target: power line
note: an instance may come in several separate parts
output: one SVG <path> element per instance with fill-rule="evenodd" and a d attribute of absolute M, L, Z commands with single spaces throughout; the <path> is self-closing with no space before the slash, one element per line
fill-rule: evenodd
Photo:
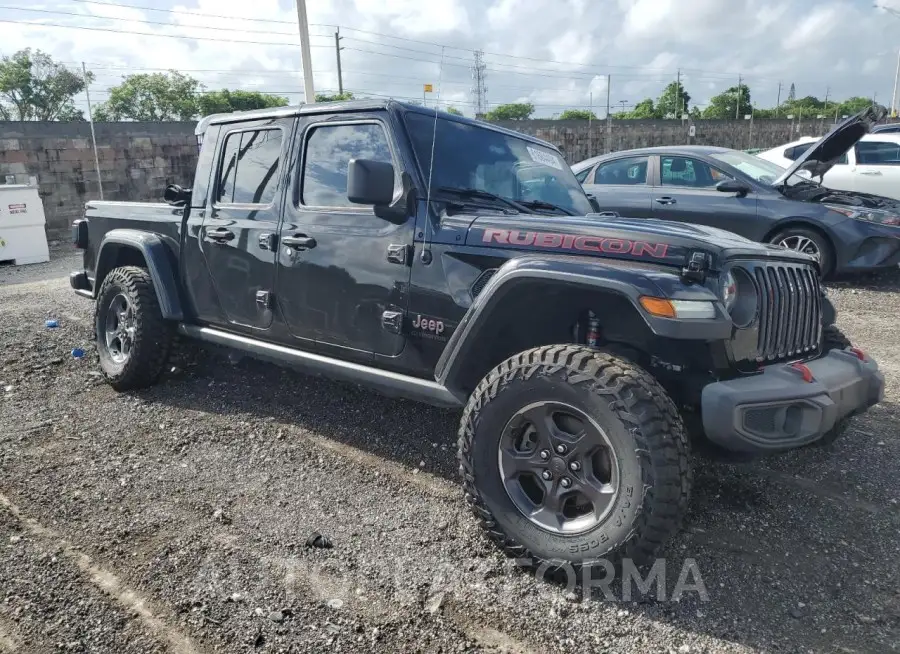
<path fill-rule="evenodd" d="M 0 19 L 0 23 L 9 24 L 17 24 L 43 28 L 50 27 L 68 29 L 74 29 L 109 33 L 137 35 L 155 37 L 206 41 L 214 41 L 221 44 L 242 43 L 272 46 L 291 47 L 297 47 L 298 43 L 288 43 L 265 41 L 234 40 L 230 39 L 225 43 L 219 38 L 168 34 L 164 33 L 144 32 L 106 28 L 59 24 L 42 22 L 20 21 L 4 19 Z M 312 44 L 311 47 L 328 48 L 333 46 Z"/>

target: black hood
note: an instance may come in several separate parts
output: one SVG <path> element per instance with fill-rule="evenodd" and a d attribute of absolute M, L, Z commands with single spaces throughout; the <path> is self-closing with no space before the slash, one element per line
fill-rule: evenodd
<path fill-rule="evenodd" d="M 553 251 L 558 253 L 592 255 L 616 259 L 636 260 L 663 265 L 683 266 L 691 252 L 702 251 L 711 255 L 713 270 L 724 260 L 735 258 L 776 259 L 815 264 L 815 260 L 808 255 L 776 246 L 760 244 L 730 232 L 711 227 L 677 222 L 650 219 L 609 218 L 527 215 L 482 215 L 475 217 L 454 216 L 452 220 L 465 221 L 469 228 L 466 241 L 467 245 L 507 248 L 528 251 Z"/>
<path fill-rule="evenodd" d="M 885 112 L 882 108 L 870 107 L 843 121 L 802 155 L 777 179 L 773 182 L 773 186 L 783 186 L 790 177 L 799 172 L 805 170 L 814 178 L 820 178 L 852 147 L 866 134 L 870 131 L 871 127 L 884 117 Z"/>

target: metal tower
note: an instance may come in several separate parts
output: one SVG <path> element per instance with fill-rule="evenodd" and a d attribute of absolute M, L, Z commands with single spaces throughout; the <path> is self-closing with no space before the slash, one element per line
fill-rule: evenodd
<path fill-rule="evenodd" d="M 477 50 L 474 53 L 474 61 L 472 69 L 473 86 L 471 90 L 473 98 L 476 118 L 482 118 L 488 110 L 487 97 L 487 87 L 485 86 L 486 70 L 486 66 L 483 59 L 483 51 Z"/>

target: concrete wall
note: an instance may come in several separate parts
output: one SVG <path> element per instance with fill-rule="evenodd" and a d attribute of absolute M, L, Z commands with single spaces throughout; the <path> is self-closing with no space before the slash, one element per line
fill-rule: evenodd
<path fill-rule="evenodd" d="M 0 183 L 27 183 L 30 177 L 37 178 L 51 238 L 65 237 L 72 220 L 80 216 L 86 200 L 99 198 L 89 125 L 84 123 L 0 122 Z M 640 121 L 613 121 L 609 135 L 605 121 L 579 121 L 532 120 L 503 122 L 504 126 L 556 143 L 571 164 L 607 151 L 650 146 L 691 143 L 716 145 L 742 149 L 753 147 L 771 147 L 788 142 L 800 135 L 819 135 L 828 131 L 833 123 L 825 120 L 804 121 L 799 125 L 790 121 L 697 121 L 695 137 L 689 137 L 689 123 L 670 120 Z M 104 196 L 106 200 L 161 201 L 163 189 L 170 183 L 191 186 L 198 152 L 192 123 L 97 123 L 96 131 Z"/>
<path fill-rule="evenodd" d="M 52 238 L 64 237 L 72 221 L 82 214 L 85 201 L 100 198 L 89 123 L 0 122 L 0 183 L 27 183 L 30 177 L 36 178 L 46 214 L 48 235 Z M 105 200 L 161 201 L 163 189 L 169 182 L 191 186 L 198 152 L 193 123 L 113 123 L 96 125 L 100 174 Z"/>
<path fill-rule="evenodd" d="M 802 136 L 817 136 L 827 133 L 834 124 L 829 120 L 805 120 L 801 122 L 786 120 L 745 121 L 729 121 L 707 120 L 694 122 L 670 120 L 645 120 L 612 121 L 609 134 L 606 121 L 589 121 L 530 120 L 526 121 L 506 121 L 498 123 L 510 129 L 530 134 L 554 144 L 561 149 L 570 164 L 610 151 L 656 146 L 683 144 L 704 144 L 740 149 L 776 147 Z M 692 123 L 695 127 L 695 137 L 690 137 L 689 130 Z"/>

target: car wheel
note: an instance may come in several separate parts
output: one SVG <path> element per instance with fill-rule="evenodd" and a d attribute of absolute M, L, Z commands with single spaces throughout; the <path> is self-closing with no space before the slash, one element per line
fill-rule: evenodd
<path fill-rule="evenodd" d="M 459 464 L 466 496 L 489 536 L 508 553 L 534 565 L 545 563 L 557 568 L 567 564 L 579 567 L 607 557 L 627 557 L 639 563 L 650 559 L 679 526 L 686 509 L 692 481 L 687 440 L 679 413 L 658 381 L 640 367 L 617 355 L 582 346 L 555 344 L 514 355 L 489 373 L 479 384 L 464 411 L 459 434 Z"/>
<path fill-rule="evenodd" d="M 818 259 L 823 278 L 832 273 L 834 260 L 833 249 L 826 236 L 814 230 L 801 227 L 795 227 L 786 229 L 778 233 L 771 239 L 770 243 L 789 249 L 811 255 Z"/>
<path fill-rule="evenodd" d="M 98 295 L 95 312 L 95 328 L 100 367 L 107 381 L 117 390 L 126 390 L 150 386 L 159 378 L 169 354 L 173 337 L 173 325 L 163 319 L 152 280 L 147 270 L 137 267 L 130 266 L 113 269 L 105 278 Z"/>

